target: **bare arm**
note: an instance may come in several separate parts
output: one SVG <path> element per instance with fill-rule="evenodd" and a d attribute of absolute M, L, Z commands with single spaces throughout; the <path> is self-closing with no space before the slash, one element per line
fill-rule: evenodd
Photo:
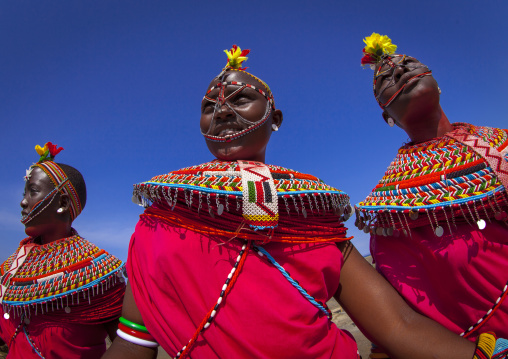
<path fill-rule="evenodd" d="M 131 343 L 117 336 L 116 337 L 111 346 L 102 357 L 102 359 L 156 359 L 158 351 L 157 348 L 150 348 Z M 122 316 L 127 319 L 136 323 L 144 325 L 141 315 L 135 303 L 130 285 L 129 283 L 126 288 L 122 311 Z"/>
<path fill-rule="evenodd" d="M 119 321 L 120 320 L 116 319 L 112 321 L 104 324 L 105 327 L 109 337 L 112 342 L 116 337 L 117 336 L 116 331 L 118 327 L 118 323 Z"/>
<path fill-rule="evenodd" d="M 394 358 L 405 358 L 422 359 L 426 358 L 469 359 L 473 357 L 475 344 L 449 331 L 435 322 L 417 313 L 411 309 L 390 284 L 362 257 L 353 245 L 348 242 L 339 244 L 345 260 L 340 277 L 340 285 L 335 297 L 354 321 L 371 340 L 385 349 Z"/>

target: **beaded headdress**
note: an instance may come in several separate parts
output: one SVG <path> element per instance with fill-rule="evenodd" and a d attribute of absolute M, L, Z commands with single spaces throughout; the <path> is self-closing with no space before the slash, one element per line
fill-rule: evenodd
<path fill-rule="evenodd" d="M 407 84 L 416 79 L 425 76 L 431 75 L 431 71 L 424 65 L 420 63 L 406 63 L 407 55 L 395 54 L 397 47 L 388 36 L 373 33 L 363 40 L 366 45 L 363 50 L 364 55 L 361 60 L 361 66 L 369 65 L 374 70 L 373 89 L 375 98 L 382 109 L 384 109 L 392 103 L 402 91 Z M 380 97 L 385 90 L 396 84 L 395 75 L 395 69 L 401 67 L 407 68 L 411 71 L 420 68 L 427 68 L 427 71 L 418 74 L 406 80 L 404 84 L 385 102 L 380 102 Z M 391 75 L 391 79 L 388 84 L 376 93 L 376 84 L 377 80 Z"/>
<path fill-rule="evenodd" d="M 219 81 L 209 89 L 202 100 L 214 103 L 214 109 L 211 122 L 206 132 L 202 132 L 203 136 L 208 140 L 216 142 L 229 142 L 241 137 L 263 125 L 268 119 L 275 108 L 273 95 L 268 85 L 263 81 L 249 72 L 245 71 L 247 67 L 241 67 L 242 63 L 248 59 L 245 55 L 249 54 L 250 50 L 242 50 L 236 44 L 229 50 L 223 50 L 227 54 L 228 60 L 226 65 L 216 78 Z M 264 96 L 267 101 L 266 110 L 262 117 L 257 121 L 253 122 L 247 120 L 237 113 L 229 101 L 245 89 L 249 89 L 257 92 Z M 247 128 L 232 135 L 224 136 L 217 136 L 210 133 L 213 127 L 215 120 L 216 113 L 220 113 L 223 106 L 228 107 L 235 115 L 238 121 L 248 126 Z M 263 85 L 265 89 L 261 89 L 251 84 L 234 81 L 227 82 L 225 79 L 227 71 L 240 71 L 255 79 Z M 234 90 L 229 95 L 225 96 L 225 91 L 228 86 L 234 86 Z M 219 90 L 216 98 L 209 97 L 210 93 L 215 90 Z"/>
<path fill-rule="evenodd" d="M 68 195 L 71 201 L 69 209 L 72 222 L 82 211 L 82 205 L 76 190 L 66 174 L 58 164 L 53 161 L 54 157 L 63 150 L 63 148 L 48 142 L 42 147 L 36 144 L 35 149 L 40 157 L 39 161 L 31 166 L 26 172 L 25 181 L 28 181 L 31 175 L 32 170 L 36 167 L 41 168 L 47 175 L 55 187 L 46 197 L 34 205 L 28 214 L 22 217 L 21 222 L 25 225 L 45 209 L 53 200 L 58 192 Z"/>

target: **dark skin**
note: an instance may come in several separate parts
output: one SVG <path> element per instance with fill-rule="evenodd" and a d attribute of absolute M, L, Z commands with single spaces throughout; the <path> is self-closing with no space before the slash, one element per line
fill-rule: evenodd
<path fill-rule="evenodd" d="M 393 358 L 425 358 L 470 359 L 474 352 L 474 344 L 452 333 L 429 319 L 414 312 L 388 283 L 359 253 L 349 241 L 337 244 L 345 259 L 341 270 L 340 285 L 335 297 L 368 337 L 388 350 Z M 256 130 L 244 136 L 245 138 L 237 143 L 232 142 L 218 145 L 214 142 L 206 141 L 211 153 L 218 158 L 227 155 L 228 160 L 252 159 L 264 162 L 267 144 L 271 136 L 271 124 L 281 124 L 283 114 L 277 109 L 267 122 L 266 127 L 260 131 Z M 103 359 L 151 359 L 156 357 L 157 351 L 134 344 L 117 337 L 108 351 L 104 354 Z M 131 288 L 127 286 L 122 315 L 127 319 L 144 325 L 142 317 L 135 303 Z M 263 96 L 245 101 L 257 101 L 258 103 L 244 104 L 248 110 L 241 115 L 247 119 L 251 117 L 266 105 L 266 99 Z M 259 82 L 247 75 L 234 73 L 227 79 L 245 82 L 258 86 Z M 210 112 L 202 105 L 201 128 L 204 133 L 208 130 L 207 124 L 211 119 Z M 233 118 L 225 116 L 217 120 L 234 122 Z M 216 84 L 216 79 L 211 84 Z"/>
<path fill-rule="evenodd" d="M 41 209 L 32 214 L 37 214 L 34 218 L 25 225 L 25 233 L 29 236 L 35 239 L 36 243 L 42 245 L 50 243 L 60 239 L 72 236 L 72 222 L 70 214 L 70 199 L 67 194 L 57 193 L 51 203 L 46 207 L 47 202 L 39 208 Z M 55 187 L 45 172 L 40 167 L 35 167 L 32 171 L 30 177 L 26 183 L 22 200 L 20 204 L 22 208 L 22 215 L 29 213 L 35 204 L 46 197 Z M 116 336 L 116 331 L 118 324 L 118 319 L 104 324 L 106 330 L 112 341 Z M 58 212 L 61 207 L 62 211 Z"/>
<path fill-rule="evenodd" d="M 272 124 L 280 127 L 283 120 L 282 112 L 276 109 L 272 111 L 270 118 L 259 128 L 249 134 L 227 143 L 221 142 L 206 141 L 208 148 L 213 156 L 222 160 L 234 160 L 239 159 L 265 162 L 266 148 L 273 131 Z M 210 127 L 211 134 L 216 136 L 222 133 L 241 131 L 249 126 L 238 121 L 235 114 L 228 106 L 224 105 L 215 114 L 213 124 L 212 119 L 214 111 L 214 104 L 203 99 L 201 110 L 200 128 L 202 132 L 206 133 Z M 266 98 L 261 94 L 251 89 L 246 88 L 229 101 L 234 110 L 245 119 L 252 122 L 258 122 L 263 116 L 266 109 Z M 267 91 L 263 84 L 244 72 L 233 71 L 226 73 L 225 81 L 234 81 L 251 84 L 260 89 Z M 227 96 L 239 87 L 237 86 L 228 86 L 224 94 Z M 208 96 L 216 100 L 219 90 L 215 89 Z M 207 89 L 207 90 L 218 83 L 219 79 L 213 79 Z"/>
<path fill-rule="evenodd" d="M 437 83 L 431 74 L 414 80 L 404 88 L 399 96 L 388 106 L 384 109 L 383 114 L 385 120 L 390 116 L 396 124 L 406 132 L 413 143 L 417 143 L 427 141 L 433 138 L 440 137 L 453 129 L 440 104 L 440 96 Z M 426 67 L 417 67 L 413 65 L 421 65 L 420 61 L 408 56 L 403 61 L 401 57 L 394 57 L 393 62 L 397 65 L 402 64 L 407 65 L 393 68 L 384 63 L 377 65 L 376 72 L 381 66 L 381 71 L 389 70 L 382 75 L 376 82 L 376 94 L 379 94 L 380 103 L 386 103 L 391 96 L 412 76 L 420 74 L 430 70 Z M 389 83 L 392 79 L 396 81 L 394 86 L 388 87 Z"/>

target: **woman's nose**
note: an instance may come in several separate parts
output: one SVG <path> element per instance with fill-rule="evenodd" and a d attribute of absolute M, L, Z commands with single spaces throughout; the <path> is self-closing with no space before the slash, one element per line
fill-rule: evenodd
<path fill-rule="evenodd" d="M 22 208 L 26 208 L 28 206 L 28 202 L 24 196 L 20 203 L 20 205 Z"/>
<path fill-rule="evenodd" d="M 234 113 L 230 107 L 224 102 L 223 104 L 219 104 L 217 107 L 217 109 L 215 112 L 215 118 L 219 120 L 228 119 L 226 118 L 233 117 L 234 115 Z"/>

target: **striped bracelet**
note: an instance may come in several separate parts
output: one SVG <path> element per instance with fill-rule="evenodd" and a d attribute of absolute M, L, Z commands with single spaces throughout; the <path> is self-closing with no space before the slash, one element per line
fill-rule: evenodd
<path fill-rule="evenodd" d="M 123 339 L 134 344 L 135 344 L 146 347 L 157 347 L 159 346 L 158 342 L 141 339 L 132 335 L 128 334 L 124 332 L 120 329 L 117 330 L 117 335 Z"/>
<path fill-rule="evenodd" d="M 148 331 L 146 327 L 142 325 L 135 323 L 123 317 L 120 317 L 119 319 L 120 323 L 121 323 L 126 326 L 131 328 L 132 329 L 146 333 L 148 333 Z"/>
<path fill-rule="evenodd" d="M 156 341 L 154 337 L 150 334 L 145 326 L 138 324 L 128 320 L 123 317 L 120 317 L 118 327 L 117 334 L 123 339 L 127 341 L 141 346 L 150 347 L 156 347 L 159 345 Z"/>

